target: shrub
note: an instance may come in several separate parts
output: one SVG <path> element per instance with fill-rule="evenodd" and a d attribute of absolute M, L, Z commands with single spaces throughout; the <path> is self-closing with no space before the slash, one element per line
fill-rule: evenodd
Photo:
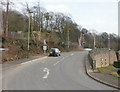
<path fill-rule="evenodd" d="M 117 72 L 120 77 L 120 70 L 117 71 Z"/>
<path fill-rule="evenodd" d="M 115 62 L 114 62 L 113 66 L 117 68 L 120 68 L 120 60 Z"/>

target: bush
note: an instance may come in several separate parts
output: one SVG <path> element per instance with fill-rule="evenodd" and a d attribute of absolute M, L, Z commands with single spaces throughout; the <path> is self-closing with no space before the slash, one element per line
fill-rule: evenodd
<path fill-rule="evenodd" d="M 120 70 L 117 71 L 117 72 L 120 77 Z"/>
<path fill-rule="evenodd" d="M 119 59 L 119 54 L 120 53 L 116 52 L 117 60 Z"/>
<path fill-rule="evenodd" d="M 120 60 L 116 62 L 114 62 L 113 66 L 117 68 L 120 68 Z"/>

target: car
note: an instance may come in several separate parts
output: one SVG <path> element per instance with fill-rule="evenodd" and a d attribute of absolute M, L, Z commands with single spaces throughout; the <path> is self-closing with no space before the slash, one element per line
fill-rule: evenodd
<path fill-rule="evenodd" d="M 57 48 L 51 48 L 49 54 L 49 56 L 60 56 L 60 50 Z"/>

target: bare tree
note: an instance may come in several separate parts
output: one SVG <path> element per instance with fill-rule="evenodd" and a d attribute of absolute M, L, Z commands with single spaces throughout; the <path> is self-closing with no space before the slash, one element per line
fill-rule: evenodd
<path fill-rule="evenodd" d="M 6 16 L 5 20 L 6 18 L 5 23 L 5 29 L 4 34 L 6 38 L 8 35 L 8 15 L 9 7 L 10 3 L 9 0 L 7 0 L 5 4 L 5 2 L 1 2 L 1 4 L 6 6 Z"/>
<path fill-rule="evenodd" d="M 9 15 L 9 5 L 13 4 L 13 2 L 11 2 L 8 0 L 5 2 L 1 2 L 2 5 L 6 6 L 6 13 L 5 18 L 6 16 L 5 21 L 5 27 L 4 34 L 6 38 L 8 36 L 8 32 L 9 28 L 8 29 L 9 23 L 8 19 Z"/>

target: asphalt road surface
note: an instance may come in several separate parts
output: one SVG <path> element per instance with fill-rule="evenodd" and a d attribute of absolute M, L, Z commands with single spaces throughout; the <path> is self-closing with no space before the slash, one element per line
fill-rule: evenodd
<path fill-rule="evenodd" d="M 87 76 L 85 72 L 84 58 L 87 54 L 87 52 L 83 51 L 85 52 L 76 52 L 62 53 L 60 57 L 49 57 L 45 59 L 36 61 L 34 62 L 30 62 L 21 64 L 18 66 L 7 70 L 3 70 L 2 89 L 5 90 L 114 90 L 114 88 L 107 86 L 96 81 Z"/>

